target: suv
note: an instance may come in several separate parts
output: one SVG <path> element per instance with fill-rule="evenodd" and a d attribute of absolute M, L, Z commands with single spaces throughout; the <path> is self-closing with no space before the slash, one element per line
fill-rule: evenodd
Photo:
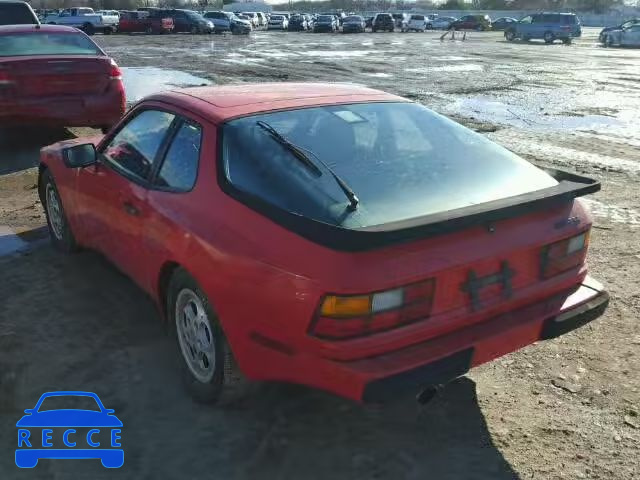
<path fill-rule="evenodd" d="M 505 30 L 505 37 L 509 42 L 519 38 L 525 41 L 532 39 L 542 39 L 549 44 L 558 39 L 567 44 L 571 43 L 572 37 L 581 37 L 581 27 L 579 19 L 575 14 L 569 13 L 540 13 L 527 16 L 521 19 L 514 25 Z"/>
<path fill-rule="evenodd" d="M 452 28 L 456 30 L 473 30 L 480 31 L 491 30 L 491 18 L 487 15 L 467 15 L 451 23 L 449 28 Z"/>
<path fill-rule="evenodd" d="M 21 1 L 6 1 L 2 0 L 0 3 L 0 25 L 9 25 L 26 24 L 37 25 L 40 23 L 35 13 L 28 3 Z"/>
<path fill-rule="evenodd" d="M 381 30 L 393 32 L 395 26 L 393 17 L 388 13 L 378 13 L 374 18 L 372 24 L 372 31 L 376 32 Z"/>

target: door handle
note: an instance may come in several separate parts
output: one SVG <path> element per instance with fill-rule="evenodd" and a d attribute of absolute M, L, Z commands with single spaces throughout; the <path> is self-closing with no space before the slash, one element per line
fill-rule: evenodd
<path fill-rule="evenodd" d="M 140 210 L 131 203 L 129 202 L 123 202 L 123 207 L 126 213 L 133 216 L 139 216 L 140 212 Z"/>

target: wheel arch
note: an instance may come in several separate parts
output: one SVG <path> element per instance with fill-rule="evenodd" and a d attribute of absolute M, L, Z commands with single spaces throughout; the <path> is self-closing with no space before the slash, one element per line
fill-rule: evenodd
<path fill-rule="evenodd" d="M 188 272 L 189 271 L 177 262 L 173 261 L 166 261 L 160 268 L 157 276 L 156 285 L 156 295 L 163 322 L 165 323 L 168 321 L 167 300 L 169 285 L 172 276 L 178 269 L 182 269 Z"/>

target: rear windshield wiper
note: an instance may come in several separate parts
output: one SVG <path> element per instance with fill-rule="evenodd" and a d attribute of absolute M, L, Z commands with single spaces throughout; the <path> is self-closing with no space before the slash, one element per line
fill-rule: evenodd
<path fill-rule="evenodd" d="M 333 170 L 312 151 L 294 144 L 269 124 L 263 121 L 257 121 L 256 125 L 268 132 L 271 137 L 286 148 L 302 163 L 317 176 L 323 175 L 321 171 L 308 154 L 314 157 L 332 176 L 338 185 L 350 202 L 349 210 L 355 210 L 359 204 L 359 200 L 354 192 L 345 181 L 340 178 Z"/>

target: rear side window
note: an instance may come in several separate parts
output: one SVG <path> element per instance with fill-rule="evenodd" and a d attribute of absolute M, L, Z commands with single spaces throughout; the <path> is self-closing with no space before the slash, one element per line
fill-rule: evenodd
<path fill-rule="evenodd" d="M 577 17 L 574 15 L 563 15 L 562 18 L 562 23 L 566 25 L 573 25 L 577 23 Z"/>
<path fill-rule="evenodd" d="M 424 16 L 422 15 L 412 15 L 411 18 L 411 20 L 424 20 Z"/>
<path fill-rule="evenodd" d="M 39 24 L 37 18 L 26 3 L 8 3 L 0 2 L 0 25 L 31 24 Z"/>
<path fill-rule="evenodd" d="M 160 186 L 182 191 L 188 191 L 192 189 L 196 179 L 200 155 L 201 141 L 201 128 L 197 125 L 186 121 L 179 129 L 174 138 L 166 154 L 155 183 Z"/>
<path fill-rule="evenodd" d="M 175 116 L 167 112 L 151 110 L 146 110 L 137 115 L 126 124 L 111 140 L 102 152 L 102 156 L 127 175 L 131 175 L 142 180 L 148 179 L 160 147 Z"/>
<path fill-rule="evenodd" d="M 46 55 L 88 55 L 92 56 L 96 55 L 100 56 L 104 55 L 97 45 L 89 38 L 79 33 L 52 33 L 35 30 L 32 32 L 0 35 L 0 57 L 13 56 Z"/>

